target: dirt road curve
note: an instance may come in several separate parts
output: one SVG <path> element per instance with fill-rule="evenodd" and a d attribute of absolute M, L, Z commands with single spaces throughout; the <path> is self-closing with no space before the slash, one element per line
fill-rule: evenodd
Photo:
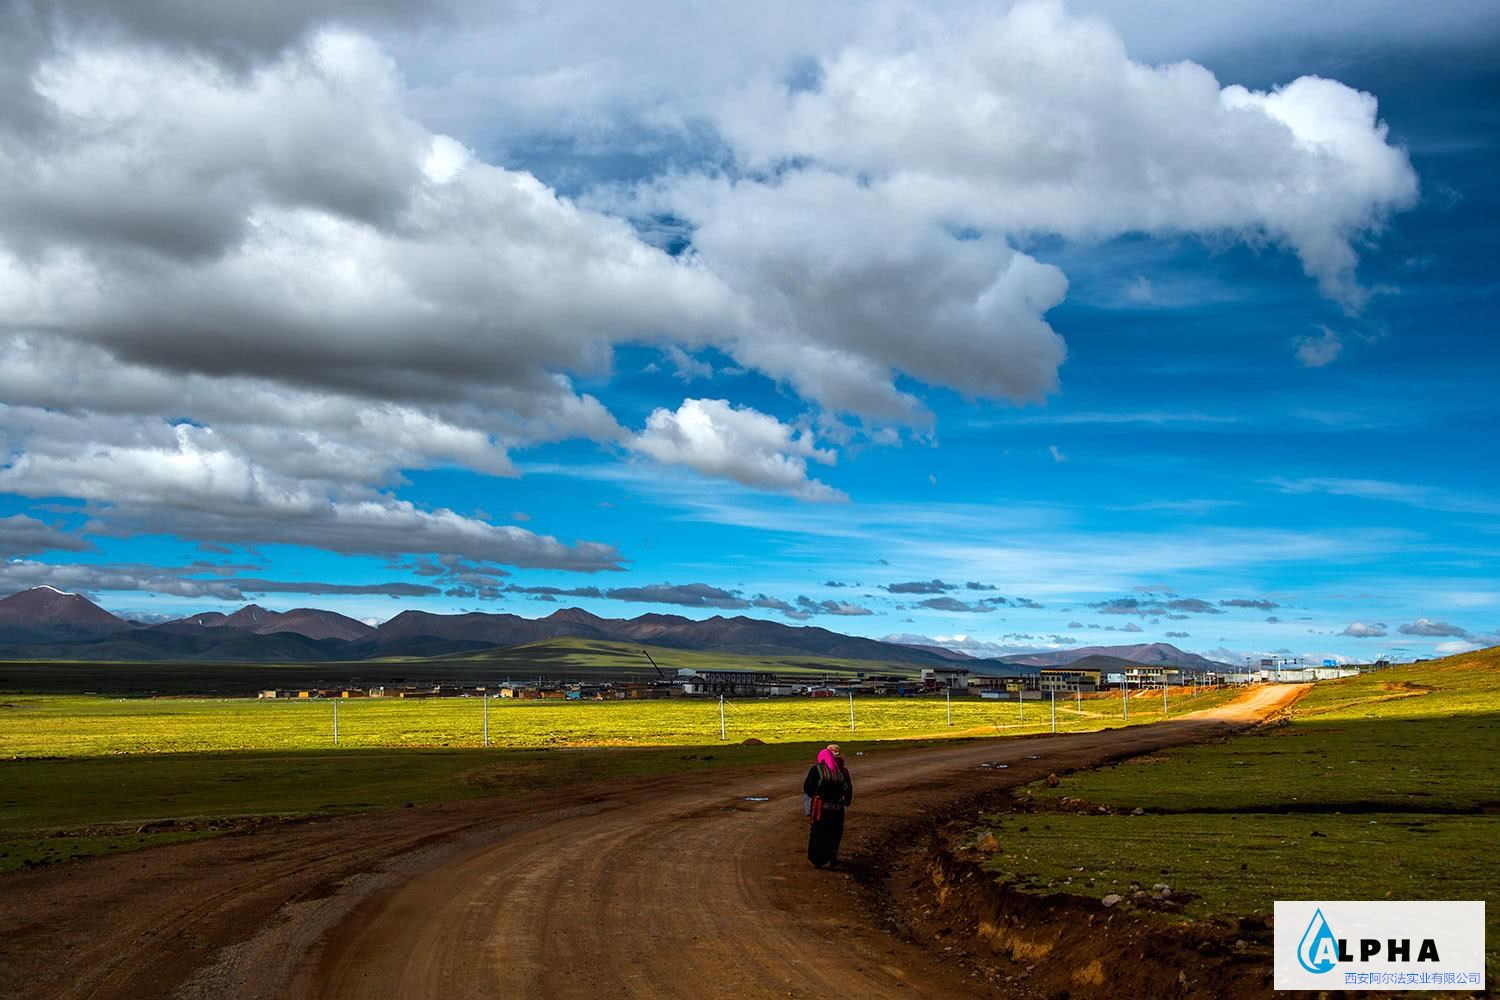
<path fill-rule="evenodd" d="M 864 998 L 989 995 L 990 988 L 931 954 L 874 926 L 848 872 L 815 871 L 806 863 L 799 774 L 761 770 L 695 774 L 519 802 L 491 800 L 377 813 L 141 852 L 0 878 L 0 997 L 280 997 L 369 998 L 775 997 L 852 996 Z M 844 853 L 858 872 L 879 864 L 869 847 L 924 814 L 976 793 L 1199 738 L 1261 718 L 1295 699 L 1300 689 L 1263 686 L 1225 709 L 1150 727 L 882 752 L 851 761 L 857 788 Z"/>

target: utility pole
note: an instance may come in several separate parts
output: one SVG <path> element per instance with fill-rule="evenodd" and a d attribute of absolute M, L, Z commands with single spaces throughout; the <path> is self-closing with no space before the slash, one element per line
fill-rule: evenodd
<path fill-rule="evenodd" d="M 339 741 L 338 716 L 338 711 L 339 701 L 335 699 L 333 705 L 333 742 L 336 747 Z"/>
<path fill-rule="evenodd" d="M 1075 696 L 1076 694 L 1075 703 L 1076 703 L 1075 710 L 1081 717 L 1081 684 L 1075 688 Z"/>
<path fill-rule="evenodd" d="M 719 710 L 721 726 L 721 741 L 727 740 L 727 735 L 725 719 L 724 704 L 724 697 L 721 693 L 719 700 Z"/>
<path fill-rule="evenodd" d="M 486 692 L 482 697 L 483 725 L 483 746 L 488 747 L 489 743 L 488 701 L 488 696 Z"/>
<path fill-rule="evenodd" d="M 1168 713 L 1168 680 L 1164 672 L 1163 677 L 1163 713 L 1165 718 Z"/>
<path fill-rule="evenodd" d="M 852 689 L 849 694 L 850 722 L 850 726 L 851 736 L 855 731 L 855 720 L 854 697 Z"/>
<path fill-rule="evenodd" d="M 946 699 L 947 725 L 951 727 L 952 723 L 951 710 L 951 688 L 945 689 Z"/>
<path fill-rule="evenodd" d="M 1128 722 L 1129 675 L 1127 671 L 1123 676 L 1122 685 L 1122 697 L 1123 715 L 1124 721 Z"/>
<path fill-rule="evenodd" d="M 1055 734 L 1057 730 L 1056 721 L 1056 689 L 1055 686 L 1051 689 L 1051 731 Z"/>

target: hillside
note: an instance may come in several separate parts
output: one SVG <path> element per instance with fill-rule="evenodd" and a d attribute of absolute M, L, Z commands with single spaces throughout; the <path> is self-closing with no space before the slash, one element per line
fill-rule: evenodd
<path fill-rule="evenodd" d="M 82 596 L 43 586 L 14 594 L 0 601 L 0 628 L 14 636 L 26 636 L 20 641 L 31 641 L 36 638 L 61 640 L 95 638 L 132 628 L 131 624 L 107 612 Z"/>
<path fill-rule="evenodd" d="M 251 604 L 229 615 L 217 612 L 204 613 L 166 623 L 156 628 L 188 633 L 194 629 L 230 628 L 258 635 L 272 635 L 278 633 L 292 633 L 311 639 L 335 639 L 351 641 L 367 636 L 375 631 L 374 627 L 339 613 L 318 609 L 300 608 L 285 612 L 276 612 Z"/>

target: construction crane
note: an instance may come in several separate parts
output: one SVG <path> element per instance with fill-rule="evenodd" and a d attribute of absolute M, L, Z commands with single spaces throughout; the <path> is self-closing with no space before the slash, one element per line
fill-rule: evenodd
<path fill-rule="evenodd" d="M 663 680 L 667 679 L 666 675 L 656 663 L 647 650 L 642 649 L 641 652 L 651 664 L 656 673 L 658 679 Z"/>

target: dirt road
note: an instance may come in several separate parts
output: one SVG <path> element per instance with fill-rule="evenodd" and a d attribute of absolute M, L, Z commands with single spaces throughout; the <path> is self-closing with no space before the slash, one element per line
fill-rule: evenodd
<path fill-rule="evenodd" d="M 458 998 L 931 996 L 990 995 L 990 987 L 931 953 L 879 929 L 854 887 L 855 875 L 878 879 L 880 859 L 871 848 L 920 818 L 977 794 L 1206 736 L 1262 718 L 1295 699 L 1300 688 L 1258 687 L 1227 708 L 1149 727 L 880 752 L 851 761 L 857 791 L 845 843 L 846 871 L 814 871 L 806 862 L 799 773 L 769 770 L 708 772 L 519 801 L 487 800 L 363 815 L 139 852 L 0 878 L 0 997 L 189 997 Z"/>

